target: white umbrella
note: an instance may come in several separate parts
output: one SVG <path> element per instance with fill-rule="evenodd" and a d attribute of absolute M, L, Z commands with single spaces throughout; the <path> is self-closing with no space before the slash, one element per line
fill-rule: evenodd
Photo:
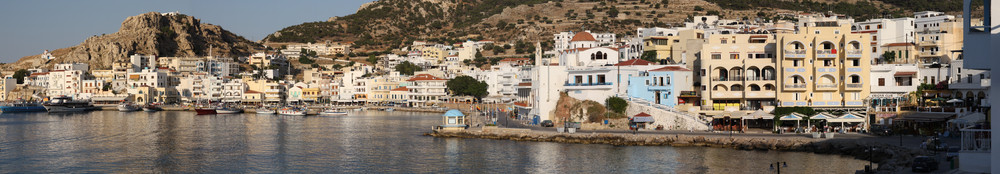
<path fill-rule="evenodd" d="M 947 100 L 946 103 L 960 103 L 964 101 L 960 99 L 950 99 L 952 100 Z"/>

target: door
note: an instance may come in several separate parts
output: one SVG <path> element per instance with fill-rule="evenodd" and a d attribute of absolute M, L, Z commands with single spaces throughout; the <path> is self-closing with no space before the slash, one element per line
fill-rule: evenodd
<path fill-rule="evenodd" d="M 655 102 L 656 104 L 660 104 L 661 99 L 661 95 L 660 91 L 655 91 Z"/>

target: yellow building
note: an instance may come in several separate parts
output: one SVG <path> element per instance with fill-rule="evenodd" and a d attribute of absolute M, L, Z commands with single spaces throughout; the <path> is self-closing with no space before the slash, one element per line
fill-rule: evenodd
<path fill-rule="evenodd" d="M 776 104 L 776 71 L 778 67 L 775 60 L 776 40 L 774 35 L 766 34 L 717 34 L 711 36 L 702 48 L 701 72 L 699 72 L 702 82 L 700 86 L 703 110 L 747 110 L 772 109 Z"/>
<path fill-rule="evenodd" d="M 953 50 L 961 50 L 964 42 L 962 18 L 957 18 L 954 20 L 947 20 L 938 24 L 939 30 L 930 30 L 928 29 L 916 31 L 915 38 L 917 46 L 916 50 L 919 51 L 918 56 L 922 64 L 932 64 L 936 62 L 939 63 L 946 64 L 959 58 L 950 57 Z"/>
<path fill-rule="evenodd" d="M 883 57 L 888 53 L 893 53 L 894 55 L 891 62 L 889 62 L 886 60 L 875 60 L 883 64 L 912 64 L 917 63 L 918 48 L 915 44 L 911 43 L 889 43 L 881 46 L 885 52 L 883 53 Z"/>
<path fill-rule="evenodd" d="M 687 68 L 694 68 L 694 61 L 696 58 L 695 53 L 701 50 L 701 45 L 703 45 L 704 33 L 702 30 L 689 29 L 678 31 L 678 35 L 656 36 L 647 37 L 643 38 L 643 52 L 656 52 L 656 59 L 666 59 L 670 62 L 676 63 L 687 62 Z"/>
<path fill-rule="evenodd" d="M 320 89 L 318 88 L 303 88 L 302 91 L 302 97 L 304 101 L 312 101 L 314 102 L 319 101 L 320 97 Z"/>
<path fill-rule="evenodd" d="M 861 44 L 871 41 L 871 35 L 864 33 L 852 34 L 850 24 L 838 24 L 838 22 L 815 22 L 815 25 L 800 27 L 797 33 L 777 35 L 778 39 L 779 61 L 779 71 L 778 100 L 780 106 L 805 106 L 819 108 L 825 107 L 832 108 L 854 108 L 863 107 L 863 101 L 870 93 L 870 84 L 862 83 L 869 80 L 871 60 L 870 56 L 871 44 Z"/>

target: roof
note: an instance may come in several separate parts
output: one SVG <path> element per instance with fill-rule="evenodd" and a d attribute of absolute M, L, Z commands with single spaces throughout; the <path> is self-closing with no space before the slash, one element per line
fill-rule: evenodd
<path fill-rule="evenodd" d="M 532 83 L 530 82 L 522 82 L 524 83 L 519 83 L 518 86 L 532 86 Z"/>
<path fill-rule="evenodd" d="M 401 87 L 390 90 L 392 91 L 408 91 L 408 87 L 407 89 L 404 85 L 404 87 Z"/>
<path fill-rule="evenodd" d="M 893 75 L 896 76 L 911 76 L 916 74 L 918 72 L 897 72 Z"/>
<path fill-rule="evenodd" d="M 528 104 L 523 102 L 515 102 L 514 105 L 522 107 L 528 107 Z"/>
<path fill-rule="evenodd" d="M 650 70 L 648 71 L 690 71 L 692 70 L 683 67 L 677 66 L 666 66 L 661 68 Z"/>
<path fill-rule="evenodd" d="M 652 116 L 644 112 L 642 112 L 638 114 L 633 117 L 648 117 Z"/>
<path fill-rule="evenodd" d="M 446 79 L 439 78 L 429 74 L 421 74 L 414 76 L 414 77 L 407 80 L 408 81 L 416 81 L 433 80 L 448 80 Z"/>
<path fill-rule="evenodd" d="M 575 34 L 570 42 L 581 41 L 597 41 L 593 36 L 593 35 L 587 32 L 580 32 Z"/>
<path fill-rule="evenodd" d="M 600 48 L 605 48 L 610 49 L 615 51 L 619 51 L 619 49 L 618 48 L 606 47 L 592 47 L 590 48 L 577 48 L 564 50 L 561 52 L 569 52 L 574 51 L 578 52 L 587 50 L 591 49 Z"/>
<path fill-rule="evenodd" d="M 247 94 L 260 93 L 262 92 L 251 90 L 246 90 L 245 93 Z"/>
<path fill-rule="evenodd" d="M 443 114 L 444 117 L 450 117 L 461 116 L 465 116 L 462 112 L 456 109 L 452 109 Z"/>
<path fill-rule="evenodd" d="M 129 79 L 135 80 L 140 78 L 140 75 L 129 75 Z"/>
<path fill-rule="evenodd" d="M 887 47 L 904 46 L 915 46 L 915 44 L 911 43 L 889 43 L 891 44 L 887 44 L 883 45 L 883 47 Z"/>
<path fill-rule="evenodd" d="M 633 59 L 626 61 L 615 64 L 615 66 L 624 66 L 641 65 L 650 65 L 654 64 L 654 63 L 640 59 Z"/>
<path fill-rule="evenodd" d="M 526 61 L 530 59 L 528 58 L 505 58 L 499 61 L 502 62 L 509 62 L 522 61 Z"/>

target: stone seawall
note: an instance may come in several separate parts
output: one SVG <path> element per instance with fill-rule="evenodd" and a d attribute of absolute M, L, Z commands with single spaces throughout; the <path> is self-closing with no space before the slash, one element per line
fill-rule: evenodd
<path fill-rule="evenodd" d="M 843 139 L 819 140 L 791 137 L 738 137 L 698 136 L 675 134 L 625 134 L 591 133 L 569 134 L 563 133 L 528 131 L 506 131 L 502 129 L 494 129 L 496 130 L 442 131 L 431 132 L 424 135 L 446 138 L 470 138 L 504 140 L 590 144 L 603 144 L 621 146 L 667 146 L 684 147 L 688 146 L 701 147 L 728 148 L 743 150 L 770 150 L 794 152 L 805 152 L 821 154 L 832 154 L 848 156 L 863 160 L 869 160 L 869 156 L 873 157 L 878 173 L 894 173 L 908 166 L 912 159 L 920 154 L 920 151 L 879 143 L 870 143 Z M 872 154 L 867 150 L 873 146 L 876 150 Z M 844 169 L 848 170 L 862 170 L 860 169 Z"/>

